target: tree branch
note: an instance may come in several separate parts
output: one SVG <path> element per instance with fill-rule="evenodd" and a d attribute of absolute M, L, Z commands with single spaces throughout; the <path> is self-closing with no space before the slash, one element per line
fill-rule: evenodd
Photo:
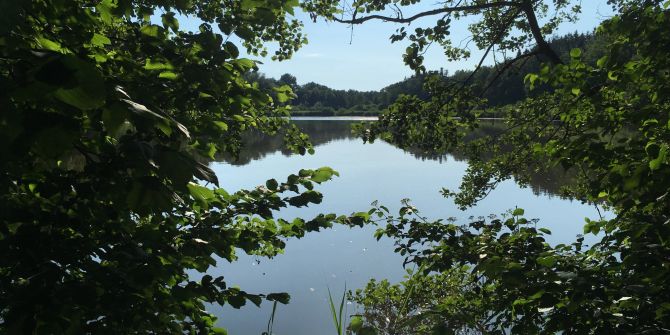
<path fill-rule="evenodd" d="M 502 66 L 497 72 L 495 76 L 480 93 L 481 98 L 492 86 L 499 78 L 502 74 L 506 72 L 512 65 L 519 61 L 539 54 L 539 51 L 533 51 L 519 56 L 515 58 L 505 62 Z"/>
<path fill-rule="evenodd" d="M 528 20 L 529 27 L 534 38 L 541 53 L 545 54 L 553 64 L 561 64 L 563 63 L 561 59 L 551 47 L 545 39 L 538 22 L 535 13 L 534 9 L 532 5 L 531 0 L 524 0 L 521 8 L 524 12 Z"/>
<path fill-rule="evenodd" d="M 521 10 L 520 9 L 510 16 L 508 21 L 504 25 L 500 31 L 499 31 L 494 39 L 486 50 L 483 56 L 481 57 L 479 62 L 475 69 L 465 81 L 463 85 L 467 84 L 476 74 L 481 68 L 484 62 L 488 55 L 496 44 L 502 39 L 506 32 L 519 14 Z M 508 14 L 508 12 L 504 14 Z"/>
<path fill-rule="evenodd" d="M 340 19 L 336 17 L 331 18 L 336 22 L 350 24 L 361 24 L 367 21 L 376 19 L 379 20 L 397 23 L 410 23 L 419 18 L 429 16 L 440 14 L 476 10 L 504 7 L 522 7 L 523 3 L 512 1 L 501 1 L 497 2 L 477 5 L 460 6 L 448 7 L 422 12 L 406 18 L 398 17 L 392 17 L 381 15 L 371 15 L 358 18 L 353 18 L 348 20 Z"/>

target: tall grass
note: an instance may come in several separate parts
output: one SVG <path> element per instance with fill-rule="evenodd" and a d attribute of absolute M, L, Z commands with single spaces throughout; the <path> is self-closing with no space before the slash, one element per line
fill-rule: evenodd
<path fill-rule="evenodd" d="M 276 313 L 277 301 L 274 301 L 273 304 L 272 311 L 267 327 L 266 332 L 263 332 L 262 335 L 272 335 L 273 333 L 273 326 Z"/>
<path fill-rule="evenodd" d="M 344 335 L 344 323 L 346 316 L 346 311 L 343 315 L 346 293 L 346 282 L 345 284 L 344 290 L 339 306 L 339 310 L 336 310 L 334 302 L 333 297 L 328 286 L 328 290 L 330 308 L 333 320 L 334 325 L 336 329 L 337 335 Z"/>

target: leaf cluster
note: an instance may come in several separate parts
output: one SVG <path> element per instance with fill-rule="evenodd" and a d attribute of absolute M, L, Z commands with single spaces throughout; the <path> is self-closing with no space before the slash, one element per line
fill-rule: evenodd
<path fill-rule="evenodd" d="M 596 33 L 606 36 L 606 53 L 594 63 L 585 61 L 582 49 L 571 50 L 569 60 L 542 66 L 537 73 L 527 74 L 525 82 L 531 90 L 543 86 L 552 88 L 510 108 L 505 130 L 486 138 L 468 142 L 461 136 L 453 140 L 432 134 L 450 134 L 468 127 L 478 127 L 479 120 L 459 117 L 457 108 L 439 109 L 434 97 L 428 101 L 406 98 L 381 119 L 378 135 L 399 143 L 425 143 L 435 148 L 454 147 L 468 155 L 470 165 L 458 193 L 446 191 L 463 209 L 475 205 L 502 181 L 511 178 L 523 181 L 531 171 L 540 172 L 556 167 L 577 172 L 577 183 L 566 188 L 565 193 L 575 199 L 609 209 L 614 218 L 585 219 L 584 234 L 594 234 L 597 241 L 593 246 L 584 245 L 581 235 L 570 245 L 549 245 L 544 238 L 548 231 L 536 227 L 533 221 L 524 219 L 522 210 L 514 210 L 509 217 L 479 218 L 464 226 L 415 216 L 416 210 L 409 206 L 396 217 L 383 208 L 376 210 L 389 224 L 377 234 L 395 238 L 399 254 L 407 256 L 407 262 L 422 265 L 428 271 L 443 273 L 456 267 L 469 266 L 476 277 L 472 284 L 484 284 L 490 302 L 479 310 L 494 313 L 498 332 L 553 334 L 661 334 L 670 329 L 670 315 L 668 290 L 670 245 L 666 237 L 670 232 L 668 190 L 670 186 L 670 168 L 667 150 L 670 141 L 668 69 L 670 42 L 667 31 L 670 21 L 669 3 L 662 1 L 612 1 L 618 13 L 599 27 Z M 454 104 L 466 95 L 443 89 L 445 102 Z"/>
<path fill-rule="evenodd" d="M 237 251 L 271 257 L 283 249 L 286 239 L 331 226 L 335 221 L 355 226 L 364 223 L 360 216 L 319 215 L 310 220 L 275 220 L 273 216 L 278 208 L 319 203 L 322 197 L 313 187 L 338 174 L 330 168 L 302 170 L 282 183 L 270 179 L 264 186 L 231 194 L 219 187 L 219 177 L 207 166 L 217 153 L 238 154 L 242 135 L 250 129 L 273 134 L 286 124 L 287 111 L 278 103 L 292 95 L 286 87 L 274 94 L 245 79 L 245 74 L 256 68 L 256 62 L 239 57 L 238 47 L 228 39 L 234 34 L 254 53 L 266 42 L 278 42 L 277 58 L 286 58 L 304 42 L 297 23 L 288 19 L 298 2 L 270 1 L 141 1 L 121 0 L 81 1 L 46 0 L 42 1 L 3 1 L 0 7 L 8 19 L 0 21 L 0 234 L 0 332 L 41 334 L 122 333 L 225 333 L 206 310 L 211 304 L 242 306 L 248 301 L 258 305 L 263 299 L 288 303 L 287 294 L 253 294 L 227 286 L 224 278 L 205 274 L 219 260 L 233 261 Z M 306 135 L 289 126 L 286 138 L 290 148 L 303 154 L 312 150 Z M 183 30 L 178 22 L 185 16 L 202 23 L 195 31 Z"/>

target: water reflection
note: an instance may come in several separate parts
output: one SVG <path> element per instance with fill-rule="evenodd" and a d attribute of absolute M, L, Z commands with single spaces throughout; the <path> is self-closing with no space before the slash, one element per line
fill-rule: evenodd
<path fill-rule="evenodd" d="M 354 123 L 365 121 L 372 121 L 372 119 L 349 119 L 340 117 L 341 118 L 299 118 L 292 121 L 305 133 L 309 136 L 314 146 L 318 147 L 342 139 L 364 142 L 352 134 L 351 127 Z M 244 148 L 237 159 L 230 157 L 221 157 L 224 161 L 236 166 L 244 166 L 256 160 L 260 160 L 271 154 L 280 153 L 287 157 L 294 154 L 285 148 L 281 136 L 269 136 L 258 133 L 250 133 L 244 137 Z M 529 173 L 530 179 L 528 185 L 523 185 L 530 187 L 535 195 L 560 196 L 561 187 L 567 184 L 572 178 L 572 172 L 566 172 L 562 169 L 559 168 L 540 173 L 534 172 Z M 410 148 L 402 150 L 421 161 L 429 160 L 442 163 L 451 159 L 459 162 L 466 161 L 466 157 L 462 153 L 455 152 L 438 154 Z M 486 136 L 494 136 L 502 132 L 504 125 L 502 121 L 490 119 L 492 120 L 482 120 L 479 128 L 470 133 L 465 139 L 466 141 L 480 138 Z"/>
<path fill-rule="evenodd" d="M 597 213 L 593 207 L 550 196 L 557 188 L 559 178 L 550 174 L 533 179 L 533 193 L 511 181 L 504 182 L 485 199 L 466 212 L 461 211 L 449 200 L 444 199 L 439 192 L 441 188 L 457 189 L 467 167 L 463 157 L 456 155 L 430 155 L 414 150 L 404 151 L 382 141 L 365 145 L 350 133 L 351 121 L 296 121 L 317 147 L 315 155 L 295 156 L 281 150 L 282 139 L 249 134 L 246 147 L 239 160 L 214 163 L 212 167 L 224 188 L 231 192 L 255 187 L 270 178 L 283 179 L 302 168 L 334 167 L 342 176 L 317 187 L 324 195 L 323 203 L 305 208 L 285 208 L 276 215 L 288 219 L 296 217 L 309 218 L 320 213 L 344 214 L 368 210 L 372 201 L 377 200 L 397 213 L 401 199 L 409 197 L 427 218 L 457 217 L 459 223 L 468 222 L 468 217 L 502 213 L 516 206 L 526 209 L 526 217 L 541 219 L 537 226 L 551 229 L 553 233 L 547 240 L 552 244 L 571 242 L 582 229 L 584 217 L 596 217 Z M 209 273 L 214 276 L 224 275 L 229 286 L 236 285 L 249 292 L 258 293 L 287 292 L 291 294 L 291 304 L 279 306 L 274 325 L 275 335 L 309 335 L 333 332 L 327 298 L 327 288 L 340 293 L 345 283 L 350 288 L 361 288 L 372 278 L 388 278 L 393 282 L 401 280 L 404 273 L 402 257 L 394 252 L 394 241 L 383 238 L 378 242 L 374 237 L 375 226 L 354 229 L 338 227 L 287 241 L 285 253 L 271 260 L 261 259 L 240 253 L 238 261 L 231 263 L 222 260 Z M 271 312 L 271 304 L 264 304 L 261 308 L 246 306 L 241 310 L 213 307 L 212 311 L 221 317 L 220 325 L 229 329 L 229 334 L 261 334 Z M 482 126 L 481 132 L 499 131 L 495 123 Z M 350 305 L 349 314 L 354 313 L 355 307 Z"/>

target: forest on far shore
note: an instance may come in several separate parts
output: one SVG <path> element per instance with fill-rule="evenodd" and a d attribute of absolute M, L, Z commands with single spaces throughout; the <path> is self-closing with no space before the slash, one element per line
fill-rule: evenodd
<path fill-rule="evenodd" d="M 292 101 L 292 116 L 362 116 L 377 115 L 394 102 L 401 95 L 414 95 L 422 99 L 427 99 L 430 95 L 424 88 L 424 81 L 431 76 L 437 76 L 448 83 L 469 86 L 484 98 L 488 107 L 497 107 L 512 104 L 532 95 L 537 95 L 545 90 L 536 89 L 531 92 L 524 84 L 524 77 L 529 73 L 538 72 L 542 63 L 547 61 L 541 55 L 520 63 L 510 71 L 506 71 L 497 80 L 493 80 L 502 69 L 498 66 L 482 66 L 473 75 L 473 70 L 459 70 L 451 74 L 443 69 L 414 75 L 399 82 L 392 84 L 377 91 L 337 90 L 318 83 L 310 82 L 299 86 L 296 76 L 286 73 L 278 79 L 264 77 L 263 73 L 251 72 L 246 75 L 250 81 L 257 81 L 263 89 L 289 84 L 296 96 Z M 583 49 L 583 60 L 588 64 L 593 64 L 605 53 L 606 38 L 589 33 L 575 33 L 552 39 L 550 44 L 563 59 L 570 59 L 569 51 L 575 48 Z M 481 116 L 491 117 L 502 116 L 502 109 L 491 109 Z M 488 88 L 488 82 L 494 83 Z"/>

